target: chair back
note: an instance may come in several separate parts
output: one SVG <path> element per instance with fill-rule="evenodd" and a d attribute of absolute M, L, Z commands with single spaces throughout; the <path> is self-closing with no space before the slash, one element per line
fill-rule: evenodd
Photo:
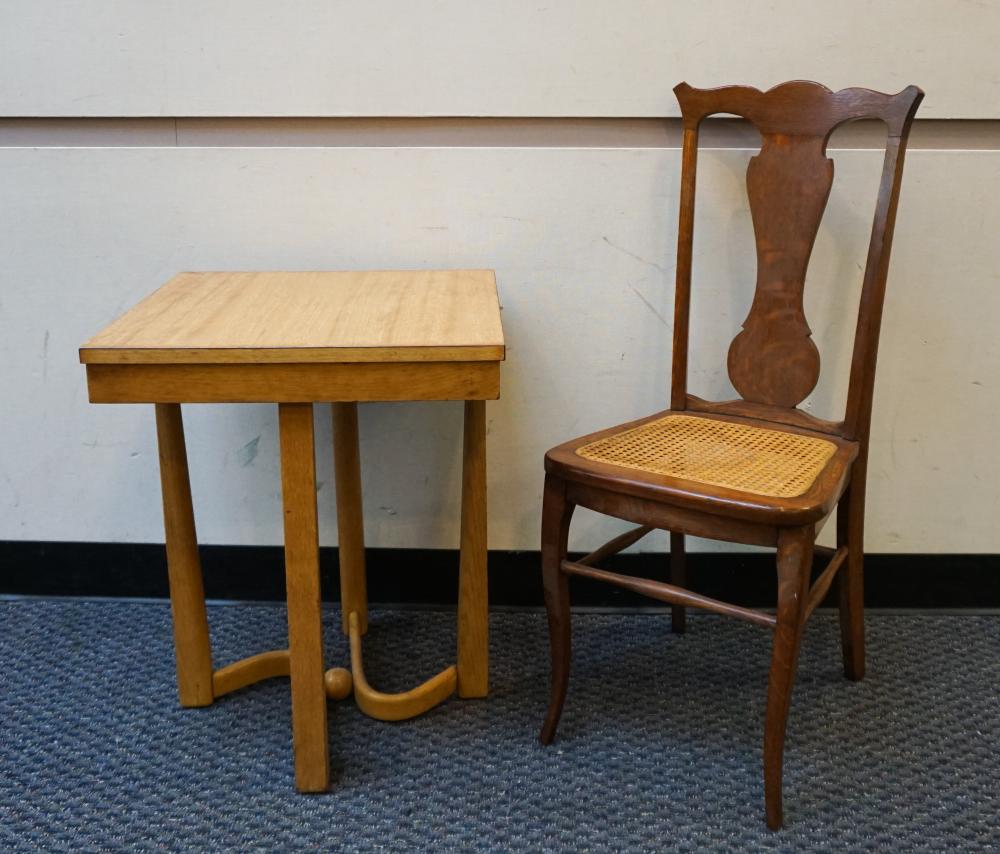
<path fill-rule="evenodd" d="M 923 91 L 912 85 L 894 96 L 855 87 L 834 92 L 815 82 L 792 81 L 763 92 L 743 85 L 699 90 L 681 82 L 674 90 L 681 108 L 684 132 L 676 291 L 671 407 L 678 410 L 690 409 L 748 415 L 863 440 L 867 438 L 884 293 L 907 139 Z M 698 137 L 701 120 L 718 113 L 732 114 L 749 120 L 761 134 L 762 147 L 749 163 L 746 180 L 757 251 L 756 287 L 750 311 L 728 351 L 728 374 L 742 400 L 725 403 L 705 402 L 687 393 L 688 330 Z M 823 421 L 796 408 L 814 388 L 820 375 L 820 357 L 804 315 L 803 292 L 808 263 L 833 182 L 833 161 L 825 155 L 829 137 L 840 124 L 861 119 L 881 120 L 888 128 L 883 167 L 859 305 L 847 402 L 843 422 Z"/>

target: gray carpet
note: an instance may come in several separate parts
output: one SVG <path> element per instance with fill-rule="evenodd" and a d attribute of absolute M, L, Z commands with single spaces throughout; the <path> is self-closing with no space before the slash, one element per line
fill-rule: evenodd
<path fill-rule="evenodd" d="M 766 631 L 711 616 L 692 616 L 687 636 L 672 636 L 662 615 L 576 615 L 574 676 L 558 741 L 545 750 L 535 740 L 547 699 L 548 661 L 543 615 L 503 612 L 492 616 L 492 693 L 488 701 L 450 701 L 422 718 L 398 725 L 363 718 L 350 701 L 331 704 L 332 791 L 302 797 L 293 791 L 287 681 L 275 679 L 225 698 L 206 710 L 181 710 L 176 706 L 168 606 L 149 603 L 25 600 L 0 602 L 0 851 L 232 850 L 376 850 L 409 851 L 514 850 L 992 850 L 1000 847 L 1000 617 L 872 615 L 869 619 L 869 676 L 861 685 L 842 680 L 835 618 L 821 612 L 807 629 L 786 749 L 786 829 L 776 835 L 764 829 L 760 750 L 768 655 Z M 371 683 L 384 690 L 404 690 L 454 658 L 454 619 L 449 613 L 376 612 L 365 655 Z M 217 664 L 285 643 L 284 611 L 274 605 L 219 605 L 210 608 Z M 334 610 L 326 612 L 327 662 L 344 663 L 347 649 Z"/>

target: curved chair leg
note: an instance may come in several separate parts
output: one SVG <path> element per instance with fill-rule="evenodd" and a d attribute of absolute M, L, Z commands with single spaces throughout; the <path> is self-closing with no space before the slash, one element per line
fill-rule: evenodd
<path fill-rule="evenodd" d="M 782 778 L 783 754 L 786 726 L 804 619 L 804 607 L 810 579 L 814 536 L 814 531 L 810 528 L 784 530 L 779 536 L 777 560 L 778 584 L 778 602 L 767 698 L 764 744 L 765 807 L 768 827 L 774 831 L 782 826 Z"/>
<path fill-rule="evenodd" d="M 670 532 L 670 583 L 678 587 L 686 587 L 687 581 L 685 545 L 685 535 L 682 533 Z M 686 607 L 679 605 L 673 605 L 671 609 L 671 628 L 673 633 L 680 634 L 684 633 L 686 629 Z"/>
<path fill-rule="evenodd" d="M 852 476 L 852 483 L 839 502 L 837 512 L 837 546 L 847 546 L 848 551 L 845 563 L 839 573 L 839 610 L 844 670 L 845 676 L 852 681 L 861 681 L 865 672 L 863 544 L 864 532 L 864 461 L 857 461 Z"/>
<path fill-rule="evenodd" d="M 561 570 L 561 562 L 566 556 L 569 525 L 575 506 L 566 502 L 565 481 L 546 474 L 544 491 L 541 544 L 543 585 L 550 635 L 552 668 L 550 705 L 540 735 L 541 744 L 549 745 L 554 738 L 567 691 L 571 652 L 571 632 L 568 578 Z"/>

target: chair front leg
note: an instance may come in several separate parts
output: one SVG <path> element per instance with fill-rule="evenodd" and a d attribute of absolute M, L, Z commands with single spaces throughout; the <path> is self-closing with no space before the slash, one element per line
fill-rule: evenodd
<path fill-rule="evenodd" d="M 550 634 L 552 671 L 550 704 L 540 735 L 541 744 L 549 745 L 554 739 L 567 691 L 571 653 L 571 630 L 568 576 L 561 571 L 561 564 L 566 555 L 569 527 L 575 505 L 567 503 L 565 480 L 546 474 L 544 491 L 541 540 L 541 552 L 544 595 Z"/>
<path fill-rule="evenodd" d="M 778 602 L 768 689 L 765 724 L 764 752 L 765 807 L 768 827 L 775 831 L 782 826 L 782 785 L 783 753 L 787 720 L 805 614 L 804 610 L 810 579 L 815 534 L 811 527 L 783 530 L 779 537 L 777 559 L 778 587 Z"/>

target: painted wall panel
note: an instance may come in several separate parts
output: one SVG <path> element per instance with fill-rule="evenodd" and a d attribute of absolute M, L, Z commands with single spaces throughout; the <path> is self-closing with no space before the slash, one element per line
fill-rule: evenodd
<path fill-rule="evenodd" d="M 537 548 L 543 450 L 562 439 L 657 410 L 667 398 L 679 155 L 675 149 L 116 149 L 0 149 L 0 258 L 0 539 L 157 541 L 162 537 L 152 414 L 148 406 L 89 406 L 76 349 L 85 338 L 175 272 L 192 269 L 310 269 L 420 267 L 494 267 L 498 272 L 509 350 L 500 402 L 488 404 L 491 547 Z M 994 228 L 1000 217 L 1000 153 L 919 152 L 909 157 L 887 306 L 874 424 L 868 548 L 888 552 L 999 552 L 1000 456 L 995 453 L 1000 351 L 991 320 L 1000 315 L 1000 266 Z M 461 411 L 458 404 L 381 404 L 362 407 L 367 529 L 371 545 L 446 547 L 457 545 Z M 189 407 L 189 445 L 201 538 L 208 543 L 279 543 L 281 522 L 275 411 L 267 406 Z M 748 308 L 753 282 L 753 247 L 742 175 L 750 151 L 706 151 L 699 191 L 692 389 L 725 397 L 724 353 Z M 834 415 L 846 373 L 848 348 L 880 158 L 872 152 L 836 152 L 838 178 L 817 244 L 807 296 L 810 321 L 830 371 L 809 402 L 819 414 Z M 323 542 L 336 542 L 328 407 L 317 408 Z M 617 526 L 581 513 L 573 535 L 576 547 L 594 545 Z"/>
<path fill-rule="evenodd" d="M 703 87 L 739 81 L 765 87 L 791 78 L 815 78 L 835 88 L 857 84 L 893 92 L 913 82 L 929 93 L 921 114 L 924 118 L 1000 118 L 1000 78 L 995 65 L 1000 3 L 927 0 L 845 0 L 832 6 L 791 0 L 704 0 L 698 3 L 628 0 L 470 2 L 466 0 L 304 0 L 290 5 L 263 0 L 140 2 L 129 0 L 8 0 L 0 5 L 0 116 L 55 116 L 652 116 L 677 115 L 670 88 L 682 79 Z"/>

